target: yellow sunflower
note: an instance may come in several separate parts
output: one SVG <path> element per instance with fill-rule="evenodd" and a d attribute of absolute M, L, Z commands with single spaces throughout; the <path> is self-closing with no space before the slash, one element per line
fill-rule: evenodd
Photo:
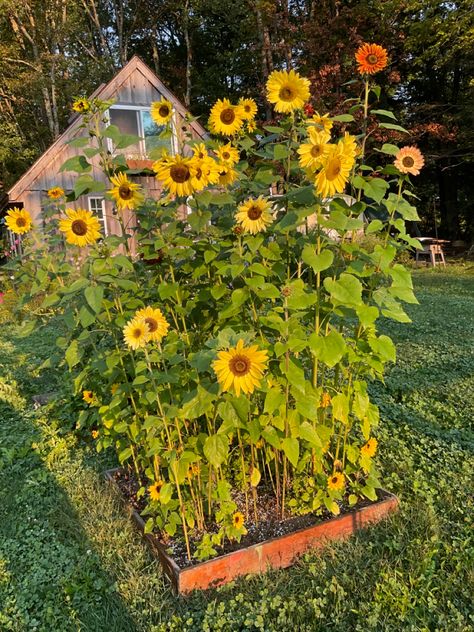
<path fill-rule="evenodd" d="M 6 225 L 9 230 L 16 234 L 25 234 L 31 229 L 32 225 L 32 218 L 27 210 L 15 207 L 9 210 L 6 215 L 5 220 Z"/>
<path fill-rule="evenodd" d="M 222 145 L 217 148 L 216 153 L 219 160 L 224 163 L 232 166 L 239 161 L 239 151 L 229 143 L 225 144 L 227 145 Z"/>
<path fill-rule="evenodd" d="M 160 493 L 164 483 L 160 480 L 158 480 L 150 486 L 148 487 L 148 491 L 152 500 L 156 501 L 160 499 Z"/>
<path fill-rule="evenodd" d="M 319 131 L 330 132 L 333 126 L 333 121 L 329 119 L 329 114 L 321 115 L 316 111 L 312 117 L 306 121 L 307 124 L 314 127 Z"/>
<path fill-rule="evenodd" d="M 219 174 L 219 179 L 218 183 L 223 186 L 226 186 L 231 184 L 235 181 L 237 177 L 237 173 L 235 169 L 231 166 L 223 163 L 218 164 Z"/>
<path fill-rule="evenodd" d="M 235 216 L 237 222 L 245 232 L 255 234 L 264 230 L 273 220 L 271 213 L 271 204 L 260 195 L 257 199 L 250 198 L 248 199 L 238 207 L 238 211 Z"/>
<path fill-rule="evenodd" d="M 248 120 L 250 121 L 246 121 L 246 130 L 248 134 L 254 133 L 257 128 L 257 126 L 254 120 Z"/>
<path fill-rule="evenodd" d="M 153 121 L 159 126 L 165 125 L 171 120 L 173 113 L 173 108 L 171 102 L 163 98 L 159 101 L 151 102 L 150 115 Z"/>
<path fill-rule="evenodd" d="M 354 161 L 353 157 L 344 153 L 339 145 L 328 145 L 328 148 L 324 155 L 322 162 L 322 167 L 316 177 L 316 188 L 319 195 L 324 198 L 330 197 L 337 193 L 343 192 L 351 171 Z"/>
<path fill-rule="evenodd" d="M 289 113 L 295 110 L 303 108 L 305 102 L 309 100 L 310 96 L 310 81 L 302 77 L 293 70 L 288 71 L 273 71 L 269 77 L 266 84 L 267 94 L 267 98 L 269 102 L 275 104 L 275 111 L 282 113 Z"/>
<path fill-rule="evenodd" d="M 358 64 L 358 70 L 360 74 L 373 74 L 383 69 L 387 66 L 388 60 L 387 52 L 381 45 L 364 43 L 364 44 L 360 46 L 355 55 L 356 60 Z"/>
<path fill-rule="evenodd" d="M 93 391 L 88 390 L 84 390 L 83 393 L 83 399 L 87 404 L 91 404 L 94 400 L 94 396 Z"/>
<path fill-rule="evenodd" d="M 150 330 L 148 325 L 143 318 L 134 318 L 128 322 L 123 329 L 123 333 L 125 342 L 129 347 L 135 350 L 145 346 L 149 339 Z"/>
<path fill-rule="evenodd" d="M 344 136 L 338 143 L 339 147 L 340 147 L 344 154 L 350 156 L 354 158 L 358 155 L 359 151 L 359 147 L 357 145 L 355 137 L 345 132 Z"/>
<path fill-rule="evenodd" d="M 209 156 L 202 159 L 194 158 L 192 161 L 194 169 L 194 174 L 191 180 L 192 187 L 196 191 L 200 191 L 210 184 L 215 184 L 219 182 L 219 170 L 220 168 L 216 161 Z"/>
<path fill-rule="evenodd" d="M 372 436 L 361 448 L 361 454 L 367 457 L 371 458 L 375 455 L 377 448 L 378 443 L 376 439 Z"/>
<path fill-rule="evenodd" d="M 345 485 L 345 480 L 344 475 L 340 472 L 336 472 L 327 478 L 327 486 L 329 490 L 340 491 L 344 489 Z"/>
<path fill-rule="evenodd" d="M 84 98 L 79 98 L 74 101 L 72 105 L 72 109 L 76 112 L 80 113 L 84 113 L 88 112 L 91 108 L 91 102 Z"/>
<path fill-rule="evenodd" d="M 160 309 L 149 306 L 139 310 L 135 314 L 135 319 L 144 320 L 148 327 L 149 340 L 160 342 L 167 333 L 169 328 L 169 325 Z"/>
<path fill-rule="evenodd" d="M 317 131 L 314 127 L 308 129 L 309 139 L 309 143 L 304 143 L 297 149 L 300 156 L 299 161 L 302 168 L 315 168 L 320 165 L 330 139 L 330 135 L 324 131 Z"/>
<path fill-rule="evenodd" d="M 235 512 L 232 517 L 232 521 L 234 528 L 238 529 L 242 529 L 244 526 L 244 517 L 242 513 L 240 512 Z"/>
<path fill-rule="evenodd" d="M 198 159 L 201 160 L 207 157 L 208 157 L 208 152 L 206 147 L 204 143 L 199 143 L 197 144 L 196 144 L 192 147 L 193 157 Z"/>
<path fill-rule="evenodd" d="M 256 116 L 258 108 L 256 103 L 254 99 L 250 98 L 240 98 L 239 103 L 242 109 L 242 118 L 245 120 L 252 120 Z"/>
<path fill-rule="evenodd" d="M 91 435 L 94 440 L 96 440 L 99 436 L 99 431 L 97 430 L 92 430 Z"/>
<path fill-rule="evenodd" d="M 259 385 L 268 360 L 266 350 L 263 351 L 259 350 L 257 345 L 246 348 L 242 339 L 240 339 L 235 347 L 218 353 L 218 359 L 214 361 L 212 365 L 217 377 L 219 383 L 224 391 L 234 390 L 238 397 L 241 391 L 247 394 L 252 393 Z"/>
<path fill-rule="evenodd" d="M 321 397 L 321 407 L 325 408 L 330 406 L 331 404 L 331 397 L 329 393 L 324 391 Z"/>
<path fill-rule="evenodd" d="M 67 243 L 81 247 L 95 243 L 101 237 L 100 230 L 100 224 L 97 218 L 90 211 L 80 208 L 76 210 L 70 209 L 65 211 L 67 218 L 59 220 L 59 230 L 65 234 Z"/>
<path fill-rule="evenodd" d="M 154 163 L 153 168 L 155 170 L 157 179 L 163 182 L 163 186 L 172 194 L 180 196 L 187 196 L 193 193 L 192 178 L 195 174 L 195 167 L 191 158 L 175 155 L 177 156 L 166 156 L 160 160 Z"/>
<path fill-rule="evenodd" d="M 112 184 L 114 185 L 112 189 L 108 190 L 109 195 L 115 200 L 117 210 L 122 211 L 127 208 L 134 210 L 143 202 L 144 196 L 141 192 L 141 187 L 136 183 L 130 181 L 125 173 L 121 172 L 110 178 Z"/>
<path fill-rule="evenodd" d="M 423 156 L 418 148 L 414 146 L 406 146 L 398 151 L 395 158 L 394 165 L 401 173 L 406 174 L 419 175 L 420 171 L 424 164 L 424 160 Z"/>
<path fill-rule="evenodd" d="M 52 200 L 57 200 L 63 197 L 64 197 L 65 193 L 63 189 L 62 188 L 58 186 L 53 186 L 55 187 L 50 188 L 47 192 L 48 197 Z"/>
<path fill-rule="evenodd" d="M 210 131 L 216 134 L 220 134 L 226 136 L 231 136 L 236 134 L 241 130 L 243 122 L 243 110 L 241 106 L 233 106 L 228 99 L 219 100 L 214 105 L 211 110 L 209 120 Z"/>

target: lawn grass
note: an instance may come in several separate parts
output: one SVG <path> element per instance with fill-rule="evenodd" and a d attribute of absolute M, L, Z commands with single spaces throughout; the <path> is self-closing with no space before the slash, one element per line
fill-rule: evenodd
<path fill-rule="evenodd" d="M 27 338 L 18 338 L 18 328 L 5 326 L 0 337 L 0 630 L 57 632 L 68 631 L 127 632 L 285 630 L 294 631 L 433 631 L 466 632 L 474 629 L 474 531 L 473 527 L 474 413 L 474 275 L 423 271 L 414 273 L 420 305 L 408 306 L 414 323 L 406 325 L 385 321 L 382 328 L 397 341 L 398 360 L 384 383 L 371 385 L 372 394 L 382 410 L 383 423 L 378 430 L 383 479 L 387 488 L 399 495 L 402 504 L 399 514 L 343 543 L 327 548 L 323 554 L 306 555 L 294 568 L 241 580 L 220 589 L 182 599 L 174 598 L 158 567 L 130 523 L 116 495 L 102 481 L 100 474 L 111 462 L 111 455 L 99 455 L 68 432 L 74 421 L 68 407 L 32 411 L 31 395 L 45 391 L 67 391 L 62 373 L 33 370 L 49 353 L 57 332 L 53 325 Z"/>

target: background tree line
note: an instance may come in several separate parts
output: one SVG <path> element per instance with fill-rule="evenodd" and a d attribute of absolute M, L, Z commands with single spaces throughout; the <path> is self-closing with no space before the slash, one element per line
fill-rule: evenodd
<path fill-rule="evenodd" d="M 362 41 L 376 42 L 387 48 L 392 62 L 381 76 L 388 98 L 384 105 L 393 109 L 412 135 L 404 144 L 418 144 L 428 162 L 417 182 L 421 198 L 418 206 L 423 217 L 422 232 L 434 232 L 434 213 L 438 218 L 438 234 L 451 239 L 462 238 L 471 241 L 474 235 L 474 181 L 472 177 L 474 129 L 472 102 L 474 87 L 474 21 L 471 0 L 447 2 L 433 0 L 240 0 L 108 0 L 0 0 L 0 191 L 9 187 L 67 126 L 74 96 L 90 94 L 101 83 L 107 81 L 135 54 L 140 55 L 205 124 L 209 108 L 218 97 L 252 96 L 260 102 L 260 117 L 270 119 L 273 113 L 264 109 L 262 96 L 266 79 L 274 68 L 296 67 L 312 81 L 315 110 L 341 113 L 354 90 L 354 51 Z"/>

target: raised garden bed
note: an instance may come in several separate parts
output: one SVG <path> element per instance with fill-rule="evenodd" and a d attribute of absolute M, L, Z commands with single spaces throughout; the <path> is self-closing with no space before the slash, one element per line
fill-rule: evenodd
<path fill-rule="evenodd" d="M 398 509 L 398 498 L 385 490 L 380 490 L 378 500 L 374 502 L 367 502 L 347 510 L 339 516 L 326 518 L 312 515 L 299 517 L 287 520 L 282 523 L 283 535 L 269 538 L 247 546 L 243 540 L 240 544 L 240 548 L 203 562 L 179 563 L 168 553 L 169 545 L 161 542 L 155 534 L 143 534 L 155 556 L 160 560 L 163 570 L 178 594 L 185 594 L 195 589 L 205 589 L 224 584 L 240 576 L 264 572 L 271 568 L 284 568 L 293 564 L 297 558 L 308 550 L 320 548 L 331 541 L 344 539 L 365 526 L 378 522 Z M 145 522 L 137 510 L 130 506 L 132 518 L 140 530 L 144 531 Z M 118 468 L 105 472 L 106 479 L 123 490 L 117 480 Z"/>

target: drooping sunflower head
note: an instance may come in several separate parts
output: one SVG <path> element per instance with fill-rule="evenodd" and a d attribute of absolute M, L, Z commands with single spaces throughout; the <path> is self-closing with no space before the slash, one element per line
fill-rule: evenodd
<path fill-rule="evenodd" d="M 361 448 L 361 454 L 367 457 L 371 458 L 375 455 L 377 448 L 378 443 L 376 439 L 372 436 Z"/>
<path fill-rule="evenodd" d="M 255 118 L 258 109 L 255 100 L 250 98 L 240 98 L 239 103 L 242 109 L 242 118 L 245 120 L 251 120 Z"/>
<path fill-rule="evenodd" d="M 328 477 L 327 482 L 327 486 L 329 490 L 340 491 L 344 489 L 345 485 L 345 481 L 344 474 L 340 472 L 335 472 L 330 476 Z"/>
<path fill-rule="evenodd" d="M 255 234 L 265 230 L 268 225 L 272 223 L 273 219 L 271 212 L 271 204 L 260 195 L 257 199 L 251 198 L 248 199 L 238 207 L 238 211 L 235 216 L 237 222 L 245 232 Z"/>
<path fill-rule="evenodd" d="M 214 361 L 212 365 L 217 377 L 219 383 L 224 391 L 234 390 L 238 397 L 241 391 L 247 394 L 252 393 L 259 385 L 268 360 L 266 350 L 259 350 L 257 345 L 246 348 L 242 339 L 240 339 L 235 347 L 218 353 L 218 358 Z"/>
<path fill-rule="evenodd" d="M 232 519 L 232 523 L 234 528 L 239 530 L 243 528 L 244 526 L 244 517 L 242 513 L 241 512 L 237 512 L 233 514 Z"/>
<path fill-rule="evenodd" d="M 65 194 L 64 190 L 60 187 L 58 186 L 54 186 L 47 191 L 47 194 L 50 199 L 55 201 L 56 200 L 61 199 Z"/>
<path fill-rule="evenodd" d="M 239 151 L 229 143 L 225 144 L 227 145 L 222 145 L 217 148 L 216 153 L 217 156 L 220 161 L 231 166 L 235 164 L 239 161 Z"/>
<path fill-rule="evenodd" d="M 6 225 L 9 230 L 16 234 L 25 234 L 31 229 L 32 225 L 32 218 L 27 210 L 15 207 L 12 209 L 8 210 L 5 220 Z"/>
<path fill-rule="evenodd" d="M 373 74 L 382 70 L 387 66 L 388 60 L 387 52 L 381 45 L 364 43 L 358 49 L 355 55 L 355 58 L 358 64 L 358 72 L 362 75 L 366 74 L 368 75 Z"/>
<path fill-rule="evenodd" d="M 148 491 L 152 500 L 156 501 L 160 499 L 160 493 L 164 483 L 163 482 L 162 480 L 159 480 L 154 483 L 148 487 Z"/>
<path fill-rule="evenodd" d="M 167 333 L 169 328 L 169 325 L 160 309 L 149 306 L 139 310 L 135 314 L 135 319 L 144 320 L 149 329 L 149 340 L 160 342 Z"/>
<path fill-rule="evenodd" d="M 91 108 L 91 104 L 89 100 L 84 98 L 79 98 L 74 100 L 72 107 L 73 111 L 80 113 L 84 113 L 88 112 Z"/>
<path fill-rule="evenodd" d="M 145 346 L 149 339 L 149 326 L 143 318 L 134 318 L 127 323 L 123 329 L 123 334 L 125 342 L 130 348 L 136 350 Z"/>
<path fill-rule="evenodd" d="M 173 113 L 173 108 L 171 102 L 163 98 L 159 101 L 153 102 L 152 101 L 150 109 L 150 115 L 153 121 L 159 126 L 165 125 L 171 120 Z"/>
<path fill-rule="evenodd" d="M 93 391 L 88 390 L 84 390 L 83 393 L 83 399 L 87 404 L 91 404 L 93 401 L 94 400 L 94 396 Z"/>
<path fill-rule="evenodd" d="M 331 197 L 336 193 L 342 193 L 348 180 L 354 161 L 354 157 L 345 153 L 339 145 L 328 145 L 322 160 L 321 165 L 322 165 L 315 182 L 317 193 L 323 198 Z"/>
<path fill-rule="evenodd" d="M 243 111 L 240 105 L 236 106 L 231 104 L 228 99 L 219 100 L 214 105 L 211 110 L 209 120 L 209 125 L 212 132 L 216 134 L 220 134 L 226 136 L 232 136 L 240 132 L 243 124 Z"/>
<path fill-rule="evenodd" d="M 227 186 L 231 184 L 236 180 L 237 176 L 237 172 L 231 165 L 223 163 L 218 164 L 219 172 L 219 178 L 218 183 L 222 186 Z"/>
<path fill-rule="evenodd" d="M 168 156 L 154 163 L 153 168 L 156 173 L 156 178 L 163 183 L 163 187 L 168 190 L 171 194 L 181 196 L 187 196 L 193 193 L 192 179 L 195 174 L 195 166 L 192 158 L 185 157 L 178 155 L 173 156 Z"/>
<path fill-rule="evenodd" d="M 316 111 L 311 118 L 305 122 L 310 126 L 310 130 L 312 126 L 318 131 L 324 131 L 329 133 L 333 126 L 333 121 L 329 118 L 329 114 L 321 115 Z"/>
<path fill-rule="evenodd" d="M 288 71 L 273 71 L 270 75 L 266 85 L 268 102 L 275 104 L 275 110 L 280 113 L 289 113 L 298 109 L 302 109 L 305 103 L 310 97 L 310 81 L 302 77 L 293 70 Z"/>
<path fill-rule="evenodd" d="M 329 393 L 327 392 L 323 392 L 321 398 L 321 407 L 326 408 L 330 406 L 331 404 L 331 397 Z"/>
<path fill-rule="evenodd" d="M 399 151 L 396 155 L 394 163 L 395 167 L 403 174 L 419 175 L 420 171 L 424 164 L 424 160 L 423 156 L 418 148 L 414 146 L 405 146 L 399 150 Z"/>
<path fill-rule="evenodd" d="M 110 178 L 113 187 L 108 192 L 115 202 L 116 206 L 119 211 L 122 211 L 127 208 L 134 210 L 143 202 L 144 196 L 141 192 L 141 186 L 131 181 L 125 173 L 120 172 Z"/>
<path fill-rule="evenodd" d="M 67 219 L 61 219 L 59 222 L 59 230 L 65 234 L 67 243 L 81 247 L 95 243 L 101 237 L 100 230 L 100 224 L 97 218 L 90 211 L 83 209 L 67 209 L 66 212 Z"/>
<path fill-rule="evenodd" d="M 304 143 L 298 148 L 298 152 L 300 155 L 299 161 L 301 166 L 305 168 L 313 169 L 320 165 L 325 152 L 328 146 L 328 142 L 330 139 L 330 135 L 324 131 L 319 131 L 315 128 L 311 127 L 308 131 L 309 135 L 309 143 Z"/>

